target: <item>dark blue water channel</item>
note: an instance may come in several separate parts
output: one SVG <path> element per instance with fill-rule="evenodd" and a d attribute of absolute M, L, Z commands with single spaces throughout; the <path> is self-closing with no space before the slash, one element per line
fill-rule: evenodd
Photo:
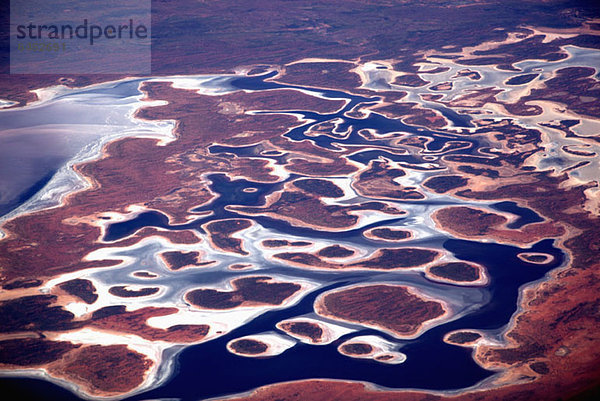
<path fill-rule="evenodd" d="M 485 264 L 493 283 L 490 289 L 492 300 L 480 309 L 457 320 L 431 329 L 416 340 L 400 342 L 376 330 L 365 330 L 347 335 L 329 345 L 319 346 L 300 344 L 278 356 L 264 359 L 247 358 L 234 355 L 228 352 L 225 345 L 229 341 L 238 337 L 276 329 L 276 323 L 285 319 L 312 312 L 315 297 L 322 292 L 349 283 L 340 282 L 314 292 L 303 299 L 299 304 L 283 310 L 268 312 L 219 339 L 184 350 L 179 357 L 177 372 L 169 382 L 161 387 L 129 399 L 136 400 L 165 397 L 178 397 L 184 400 L 194 400 L 245 391 L 263 385 L 284 381 L 314 378 L 361 380 L 392 388 L 413 388 L 439 390 L 459 389 L 473 385 L 493 374 L 478 366 L 471 357 L 470 350 L 444 343 L 442 339 L 447 332 L 463 328 L 487 330 L 497 330 L 504 326 L 516 310 L 519 287 L 525 283 L 541 278 L 550 269 L 562 263 L 562 252 L 552 246 L 552 240 L 543 241 L 531 247 L 531 251 L 551 253 L 557 259 L 551 264 L 543 266 L 523 263 L 515 255 L 523 250 L 507 245 L 485 244 L 470 241 L 448 240 L 443 246 L 462 259 Z M 367 334 L 376 334 L 395 342 L 405 344 L 400 350 L 408 356 L 406 362 L 399 365 L 387 365 L 372 361 L 345 357 L 337 352 L 337 346 L 347 338 Z"/>
<path fill-rule="evenodd" d="M 545 220 L 534 211 L 530 209 L 518 206 L 515 202 L 504 201 L 491 205 L 491 207 L 499 211 L 506 212 L 516 215 L 517 219 L 507 225 L 507 228 L 514 229 L 518 229 L 527 224 L 541 222 Z"/>
<path fill-rule="evenodd" d="M 314 89 L 268 81 L 264 80 L 275 76 L 274 72 L 260 76 L 240 78 L 232 81 L 232 86 L 246 90 L 303 89 L 315 91 L 320 93 L 322 97 L 329 99 L 348 99 L 346 106 L 334 113 L 325 114 L 301 110 L 288 110 L 287 112 L 298 114 L 307 120 L 314 120 L 291 130 L 284 136 L 297 141 L 308 139 L 321 147 L 332 150 L 339 149 L 335 144 L 354 145 L 389 146 L 389 142 L 385 140 L 368 140 L 358 134 L 361 129 L 374 129 L 381 133 L 402 132 L 421 135 L 434 139 L 427 145 L 428 149 L 433 151 L 441 149 L 448 140 L 459 140 L 472 143 L 470 150 L 461 150 L 462 154 L 469 153 L 475 149 L 477 143 L 475 139 L 443 132 L 444 137 L 436 136 L 439 132 L 421 127 L 406 124 L 399 119 L 388 118 L 380 114 L 371 113 L 365 118 L 353 118 L 343 115 L 359 105 L 368 105 L 381 98 L 354 95 L 341 91 L 321 89 Z M 344 121 L 336 127 L 336 132 L 345 132 L 352 127 L 350 135 L 346 138 L 334 137 L 327 135 L 308 136 L 306 132 L 311 126 L 339 119 Z M 441 105 L 436 105 L 436 109 L 451 121 L 458 127 L 471 127 L 469 116 L 460 115 Z M 415 156 L 405 156 L 406 160 L 401 160 L 410 163 L 422 162 Z M 378 158 L 373 155 L 368 158 L 353 159 L 362 163 Z M 266 111 L 257 114 L 268 114 L 273 113 Z M 379 154 L 389 157 L 389 153 L 385 154 Z M 399 161 L 398 155 L 394 160 Z"/>
<path fill-rule="evenodd" d="M 306 296 L 296 305 L 280 310 L 267 312 L 221 338 L 187 348 L 178 355 L 176 369 L 169 381 L 156 388 L 128 399 L 137 401 L 162 398 L 197 400 L 245 391 L 272 383 L 312 378 L 322 378 L 366 381 L 390 388 L 412 388 L 436 390 L 452 390 L 472 386 L 492 375 L 474 362 L 469 349 L 443 343 L 443 336 L 450 331 L 461 329 L 500 330 L 509 322 L 517 307 L 519 289 L 522 285 L 542 278 L 550 270 L 559 266 L 564 260 L 563 252 L 554 247 L 552 240 L 544 240 L 527 249 L 511 246 L 452 239 L 447 239 L 442 246 L 461 260 L 476 262 L 486 267 L 490 280 L 488 302 L 458 319 L 431 329 L 415 340 L 399 341 L 384 333 L 369 329 L 349 334 L 328 345 L 317 346 L 300 343 L 278 356 L 267 358 L 247 358 L 234 355 L 227 351 L 225 343 L 241 336 L 276 330 L 276 324 L 283 320 L 313 312 L 314 299 L 323 291 L 360 281 L 350 273 L 342 275 Z M 361 103 L 373 102 L 373 99 L 331 90 L 319 90 L 325 98 L 348 99 L 349 103 L 343 110 L 328 115 L 303 111 L 293 111 L 315 121 L 296 128 L 285 134 L 292 140 L 310 140 L 325 148 L 335 149 L 337 144 L 390 146 L 387 141 L 375 142 L 365 140 L 357 131 L 368 127 L 383 132 L 401 131 L 433 138 L 430 149 L 440 149 L 452 135 L 438 136 L 437 132 L 404 124 L 400 121 L 373 114 L 364 119 L 348 118 L 342 114 Z M 191 229 L 202 231 L 200 225 L 215 219 L 246 217 L 225 209 L 227 205 L 262 206 L 267 195 L 281 189 L 284 183 L 259 183 L 240 178 L 230 179 L 224 174 L 215 173 L 209 176 L 211 190 L 219 196 L 212 203 L 196 208 L 197 212 L 212 210 L 212 215 L 184 225 L 170 226 L 166 216 L 157 212 L 143 213 L 128 221 L 111 224 L 107 229 L 104 240 L 113 241 L 132 234 L 140 228 L 151 226 L 174 230 Z M 375 334 L 403 346 L 400 351 L 407 355 L 406 363 L 390 365 L 373 361 L 346 357 L 337 352 L 337 346 L 348 338 L 367 334 Z M 1 389 L 19 394 L 21 399 L 60 400 L 76 400 L 77 396 L 44 380 L 3 378 L 0 382 Z M 251 216 L 256 223 L 275 231 L 305 238 L 343 239 L 353 242 L 365 241 L 361 234 L 365 227 L 338 233 L 294 227 L 287 223 L 263 216 Z M 327 135 L 309 136 L 304 134 L 310 125 L 335 119 L 344 119 L 338 130 L 343 132 L 352 125 L 353 133 L 346 138 L 333 138 Z M 512 202 L 501 202 L 492 206 L 498 210 L 515 214 L 519 218 L 509 227 L 516 228 L 541 219 L 537 214 Z M 418 156 L 405 155 L 379 150 L 370 150 L 354 154 L 353 160 L 365 164 L 381 156 L 412 164 L 421 162 Z M 214 146 L 209 149 L 214 154 L 233 153 L 241 157 L 267 157 L 283 164 L 285 155 L 265 156 L 257 146 L 239 147 Z M 233 80 L 233 85 L 241 89 L 262 90 L 300 87 L 265 81 L 270 75 Z M 553 262 L 544 265 L 530 264 L 516 257 L 522 251 L 544 252 L 554 256 Z M 402 221 L 402 216 L 372 224 L 368 228 Z M 436 284 L 447 289 L 453 287 L 448 284 Z M 454 122 L 468 124 L 467 119 Z M 299 177 L 291 174 L 288 181 Z M 475 141 L 460 136 L 463 141 Z M 478 147 L 474 143 L 469 153 Z M 256 192 L 244 192 L 253 187 Z"/>
<path fill-rule="evenodd" d="M 328 238 L 345 239 L 358 236 L 365 230 L 382 225 L 394 224 L 407 218 L 405 217 L 393 217 L 375 222 L 360 228 L 334 233 L 303 227 L 296 227 L 287 222 L 260 215 L 248 216 L 226 209 L 227 206 L 259 206 L 264 205 L 266 196 L 282 188 L 283 184 L 298 177 L 293 174 L 286 180 L 278 183 L 264 183 L 250 181 L 242 178 L 230 179 L 227 175 L 219 173 L 206 176 L 210 182 L 209 186 L 212 192 L 218 194 L 217 198 L 208 204 L 194 209 L 195 212 L 212 211 L 211 216 L 201 217 L 190 223 L 179 225 L 169 225 L 167 216 L 160 212 L 152 211 L 141 213 L 132 219 L 108 225 L 103 241 L 116 241 L 128 236 L 145 227 L 155 227 L 178 231 L 183 230 L 194 229 L 204 233 L 201 225 L 214 220 L 233 218 L 250 218 L 265 228 L 291 235 L 303 236 L 309 238 Z M 404 201 L 404 203 L 437 204 L 435 200 L 425 201 Z M 256 192 L 244 192 L 249 188 L 254 188 Z"/>
<path fill-rule="evenodd" d="M 278 356 L 261 359 L 236 356 L 227 351 L 226 342 L 242 336 L 275 330 L 279 321 L 312 312 L 314 299 L 322 292 L 354 282 L 351 275 L 304 297 L 298 304 L 282 310 L 267 312 L 241 327 L 218 339 L 187 348 L 178 357 L 176 370 L 169 381 L 160 387 L 129 398 L 137 401 L 160 398 L 177 398 L 190 401 L 245 391 L 264 385 L 284 381 L 314 378 L 323 378 L 367 381 L 390 388 L 412 388 L 438 390 L 449 390 L 469 387 L 490 376 L 492 372 L 483 369 L 474 362 L 468 349 L 447 344 L 442 341 L 443 336 L 450 331 L 461 329 L 499 330 L 507 324 L 516 309 L 519 287 L 526 283 L 540 279 L 549 271 L 563 263 L 563 253 L 552 245 L 552 240 L 544 240 L 526 250 L 548 253 L 556 257 L 552 263 L 545 265 L 528 264 L 515 256 L 524 250 L 518 247 L 452 239 L 445 242 L 443 247 L 460 259 L 480 263 L 486 267 L 492 283 L 489 287 L 491 300 L 482 307 L 456 320 L 433 328 L 413 341 L 398 341 L 383 333 L 368 329 L 346 335 L 329 345 L 319 346 L 300 343 Z M 375 334 L 402 345 L 401 351 L 407 355 L 406 363 L 398 365 L 388 365 L 372 361 L 345 357 L 337 352 L 337 346 L 343 341 L 354 336 Z M 22 394 L 36 395 L 42 400 L 75 400 L 76 396 L 45 381 L 30 379 L 4 379 L 0 383 L 3 389 L 14 389 Z"/>
<path fill-rule="evenodd" d="M 497 331 L 507 324 L 516 310 L 519 287 L 526 283 L 542 278 L 546 272 L 563 263 L 563 253 L 552 245 L 552 240 L 544 240 L 525 250 L 552 254 L 555 258 L 552 263 L 544 265 L 526 263 L 515 256 L 525 249 L 511 246 L 450 239 L 442 245 L 459 259 L 479 263 L 486 267 L 491 283 L 488 288 L 490 300 L 482 307 L 456 320 L 434 328 L 413 341 L 400 341 L 374 330 L 365 330 L 347 335 L 328 346 L 314 346 L 301 343 L 279 356 L 264 359 L 246 358 L 230 354 L 225 346 L 228 341 L 242 336 L 275 330 L 279 321 L 312 312 L 315 297 L 324 291 L 359 281 L 353 279 L 351 274 L 340 276 L 339 280 L 306 296 L 299 304 L 282 310 L 268 312 L 221 338 L 186 349 L 179 355 L 176 373 L 166 385 L 130 399 L 141 400 L 151 398 L 172 397 L 193 400 L 246 391 L 270 383 L 311 378 L 325 378 L 369 381 L 385 387 L 448 390 L 469 387 L 490 376 L 492 372 L 484 370 L 474 362 L 468 349 L 446 344 L 441 340 L 447 332 L 459 329 L 476 329 Z M 209 175 L 212 191 L 220 195 L 211 203 L 196 210 L 213 210 L 214 215 L 186 225 L 172 227 L 168 225 L 166 216 L 156 212 L 144 213 L 132 220 L 111 225 L 106 233 L 109 240 L 118 239 L 148 225 L 173 229 L 196 228 L 208 220 L 232 217 L 243 217 L 224 209 L 228 205 L 255 205 L 263 203 L 265 195 L 281 188 L 282 183 L 272 184 L 257 183 L 242 179 L 231 180 L 224 174 Z M 407 361 L 400 365 L 388 365 L 368 360 L 347 358 L 337 352 L 337 346 L 347 338 L 367 334 L 376 334 L 402 345 L 401 351 L 407 355 Z M 364 228 L 335 233 L 291 226 L 287 223 L 261 216 L 252 218 L 259 224 L 276 231 L 306 238 L 342 239 L 359 244 Z M 517 206 L 513 201 L 494 204 L 495 209 L 512 213 L 520 217 L 515 222 L 519 226 L 540 220 L 539 216 L 529 209 Z M 401 217 L 371 224 L 368 228 L 400 221 Z M 242 190 L 249 187 L 257 188 L 257 192 L 247 193 Z"/>

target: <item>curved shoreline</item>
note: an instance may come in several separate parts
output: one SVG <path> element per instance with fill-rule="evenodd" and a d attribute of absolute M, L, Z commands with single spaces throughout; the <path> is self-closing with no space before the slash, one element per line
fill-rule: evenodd
<path fill-rule="evenodd" d="M 336 321 L 352 323 L 382 331 L 399 339 L 413 339 L 417 338 L 424 332 L 438 325 L 452 317 L 452 313 L 449 305 L 445 301 L 430 297 L 420 292 L 417 288 L 404 285 L 378 284 L 368 283 L 370 284 L 360 284 L 344 287 L 329 291 L 318 296 L 314 303 L 315 311 L 322 316 Z M 386 326 L 369 321 L 359 320 L 354 320 L 340 317 L 329 311 L 324 303 L 325 299 L 328 295 L 334 294 L 355 289 L 362 289 L 370 287 L 375 287 L 380 286 L 402 289 L 410 296 L 416 297 L 422 302 L 433 302 L 440 306 L 443 312 L 442 314 L 422 321 L 416 328 L 407 333 L 402 333 Z"/>

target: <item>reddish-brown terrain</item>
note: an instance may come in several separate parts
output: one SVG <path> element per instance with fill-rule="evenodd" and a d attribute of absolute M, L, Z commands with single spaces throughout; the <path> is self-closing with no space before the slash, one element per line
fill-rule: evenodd
<path fill-rule="evenodd" d="M 477 282 L 483 278 L 483 269 L 481 266 L 470 263 L 462 262 L 449 262 L 430 266 L 428 267 L 426 272 L 431 277 L 460 283 L 462 282 L 466 283 Z"/>
<path fill-rule="evenodd" d="M 232 342 L 229 345 L 230 348 L 237 353 L 241 354 L 252 355 L 258 355 L 263 353 L 267 351 L 268 347 L 265 343 L 256 340 L 248 339 L 240 339 Z"/>
<path fill-rule="evenodd" d="M 482 337 L 479 333 L 468 331 L 458 331 L 449 334 L 445 337 L 444 341 L 445 341 L 451 344 L 460 345 L 472 345 L 476 341 Z"/>
<path fill-rule="evenodd" d="M 172 270 L 177 270 L 188 267 L 199 267 L 208 265 L 213 262 L 207 261 L 209 262 L 200 261 L 201 254 L 196 251 L 183 252 L 179 251 L 168 251 L 161 254 L 162 259 L 163 259 L 168 267 Z"/>
<path fill-rule="evenodd" d="M 320 249 L 317 253 L 317 255 L 322 257 L 329 258 L 343 258 L 348 257 L 354 255 L 355 251 L 339 245 L 333 245 Z"/>
<path fill-rule="evenodd" d="M 315 323 L 309 322 L 285 322 L 277 325 L 279 328 L 294 335 L 311 339 L 314 342 L 318 342 L 322 339 L 323 331 L 319 325 Z"/>
<path fill-rule="evenodd" d="M 319 253 L 314 254 L 303 252 L 284 252 L 273 255 L 274 258 L 290 264 L 302 267 L 307 267 L 327 269 L 369 269 L 388 270 L 414 268 L 422 266 L 435 260 L 440 256 L 439 252 L 431 249 L 413 248 L 380 248 L 371 255 L 359 261 L 350 263 L 338 262 L 331 262 L 324 260 Z"/>
<path fill-rule="evenodd" d="M 177 308 L 164 308 L 146 307 L 131 312 L 127 311 L 124 306 L 111 306 L 100 309 L 93 313 L 89 325 L 95 327 L 116 332 L 128 333 L 137 335 L 152 341 L 160 340 L 178 343 L 190 343 L 197 342 L 205 337 L 209 329 L 209 325 L 178 325 L 172 326 L 165 330 L 152 327 L 147 324 L 148 318 L 153 317 L 170 315 L 177 312 Z"/>
<path fill-rule="evenodd" d="M 228 208 L 234 211 L 248 215 L 265 215 L 284 220 L 294 225 L 334 230 L 341 230 L 355 226 L 360 219 L 350 212 L 358 211 L 379 211 L 383 213 L 394 215 L 400 215 L 406 212 L 381 202 L 370 202 L 349 206 L 327 205 L 321 201 L 319 196 L 303 192 L 290 190 L 277 195 L 267 207 L 247 207 L 237 206 Z"/>
<path fill-rule="evenodd" d="M 404 187 L 393 180 L 407 174 L 401 169 L 394 169 L 382 162 L 371 162 L 368 169 L 364 170 L 357 178 L 353 185 L 359 193 L 365 196 L 377 198 L 404 199 L 423 199 L 424 195 L 419 192 L 415 187 Z"/>
<path fill-rule="evenodd" d="M 297 180 L 293 182 L 294 186 L 308 193 L 322 197 L 329 198 L 337 198 L 342 197 L 344 193 L 341 188 L 329 181 L 318 179 L 304 179 L 302 180 Z"/>
<path fill-rule="evenodd" d="M 75 279 L 68 281 L 64 282 L 59 285 L 59 288 L 71 295 L 74 295 L 88 304 L 93 304 L 97 300 L 98 296 L 96 293 L 96 289 L 91 281 L 82 279 Z"/>
<path fill-rule="evenodd" d="M 249 254 L 242 248 L 242 242 L 240 239 L 232 237 L 231 235 L 237 232 L 248 228 L 251 226 L 252 222 L 248 220 L 238 219 L 233 219 L 231 220 L 220 220 L 211 222 L 206 225 L 205 228 L 209 234 L 210 240 L 214 247 L 221 250 L 238 253 L 244 255 Z"/>
<path fill-rule="evenodd" d="M 197 307 L 208 309 L 229 309 L 241 306 L 256 305 L 279 305 L 294 294 L 301 289 L 301 285 L 293 283 L 279 282 L 267 276 L 258 276 L 236 279 L 231 283 L 235 290 L 231 291 L 223 291 L 211 289 L 198 289 L 188 292 L 185 297 L 188 302 Z"/>
<path fill-rule="evenodd" d="M 468 179 L 463 176 L 455 175 L 440 175 L 429 178 L 423 182 L 423 186 L 437 193 L 444 193 L 450 190 L 458 188 L 463 187 L 468 183 Z"/>
<path fill-rule="evenodd" d="M 151 367 L 152 363 L 149 359 L 123 345 L 113 345 L 107 346 L 93 345 L 74 350 L 65 356 L 64 360 L 59 363 L 49 366 L 48 371 L 54 376 L 68 380 L 79 385 L 87 392 L 96 396 L 118 395 L 132 390 L 142 384 L 146 371 Z"/>
<path fill-rule="evenodd" d="M 346 354 L 353 355 L 360 355 L 369 354 L 373 351 L 373 347 L 368 344 L 364 343 L 349 343 L 341 346 L 340 351 Z"/>
<path fill-rule="evenodd" d="M 401 338 L 411 338 L 422 331 L 426 323 L 444 317 L 448 312 L 440 302 L 433 301 L 424 299 L 410 287 L 391 285 L 366 285 L 331 291 L 320 297 L 315 304 L 315 310 L 321 315 L 335 319 L 363 324 L 367 326 L 381 328 L 388 331 Z"/>
<path fill-rule="evenodd" d="M 265 247 L 270 248 L 276 248 L 292 246 L 307 246 L 312 244 L 309 242 L 303 241 L 299 241 L 277 240 L 273 239 L 271 240 L 266 240 L 262 241 L 262 245 Z"/>
<path fill-rule="evenodd" d="M 412 238 L 413 234 L 408 230 L 398 229 L 385 227 L 387 228 L 376 228 L 370 229 L 364 232 L 364 235 L 368 238 L 373 239 L 393 242 L 406 240 Z"/>
<path fill-rule="evenodd" d="M 544 238 L 561 237 L 565 232 L 564 228 L 558 223 L 552 222 L 548 222 L 529 224 L 520 229 L 505 229 L 501 228 L 509 221 L 506 217 L 493 213 L 485 212 L 481 210 L 468 207 L 449 207 L 436 211 L 432 217 L 441 229 L 463 238 L 487 238 L 502 242 L 521 244 L 534 243 Z"/>

